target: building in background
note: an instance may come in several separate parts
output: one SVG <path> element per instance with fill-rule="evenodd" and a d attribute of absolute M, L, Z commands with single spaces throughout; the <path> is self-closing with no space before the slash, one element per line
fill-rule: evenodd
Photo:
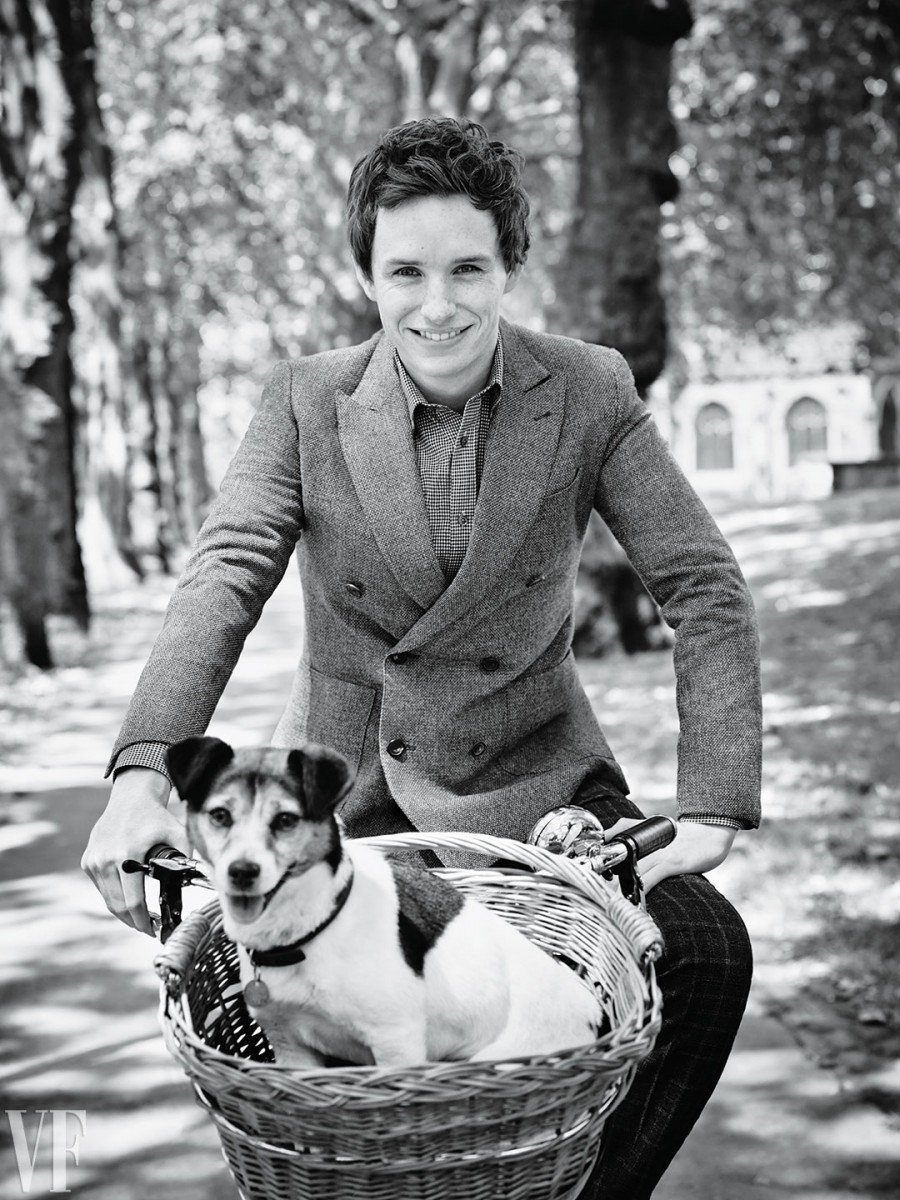
<path fill-rule="evenodd" d="M 687 352 L 687 383 L 676 393 L 669 393 L 664 380 L 651 392 L 650 405 L 677 458 L 698 491 L 708 499 L 771 500 L 824 496 L 832 490 L 835 478 L 834 464 L 860 464 L 844 472 L 845 486 L 900 481 L 900 437 L 896 420 L 900 406 L 900 361 L 879 361 L 862 370 L 859 365 L 859 330 L 851 326 L 838 326 L 795 334 L 775 345 L 721 340 L 713 355 Z"/>

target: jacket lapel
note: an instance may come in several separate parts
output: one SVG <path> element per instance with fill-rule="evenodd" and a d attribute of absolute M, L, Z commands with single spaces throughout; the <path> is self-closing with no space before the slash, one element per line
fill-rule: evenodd
<path fill-rule="evenodd" d="M 443 628 L 460 618 L 502 581 L 534 520 L 545 493 L 560 434 L 565 406 L 565 383 L 534 358 L 512 326 L 502 321 L 505 375 L 502 396 L 492 421 L 468 551 L 456 576 L 399 644 L 404 649 L 423 644 Z"/>
<path fill-rule="evenodd" d="M 422 609 L 430 609 L 446 587 L 446 580 L 433 550 L 423 492 L 417 464 L 408 409 L 393 363 L 393 351 L 387 339 L 382 336 L 359 384 L 351 395 L 337 391 L 338 430 L 341 447 L 358 497 L 378 545 L 396 580 Z"/>

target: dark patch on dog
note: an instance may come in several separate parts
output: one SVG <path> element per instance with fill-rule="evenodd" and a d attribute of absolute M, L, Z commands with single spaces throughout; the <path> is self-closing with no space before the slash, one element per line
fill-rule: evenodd
<path fill-rule="evenodd" d="M 212 784 L 220 773 L 234 759 L 234 752 L 228 744 L 216 737 L 192 737 L 169 746 L 165 754 L 167 768 L 179 795 L 194 810 L 199 810 L 210 791 Z"/>
<path fill-rule="evenodd" d="M 333 874 L 335 874 L 342 861 L 344 854 L 340 835 L 336 821 L 331 819 L 329 834 L 330 832 L 331 841 L 328 852 L 324 860 L 331 869 Z"/>
<path fill-rule="evenodd" d="M 423 975 L 425 958 L 450 923 L 460 912 L 464 903 L 464 896 L 449 883 L 425 869 L 389 858 L 389 865 L 394 877 L 399 902 L 398 923 L 400 945 L 405 960 L 416 975 Z"/>
<path fill-rule="evenodd" d="M 349 764 L 331 748 L 309 742 L 303 750 L 291 750 L 287 756 L 287 773 L 292 783 L 295 794 L 310 820 L 322 821 L 332 812 L 351 786 L 352 780 Z"/>

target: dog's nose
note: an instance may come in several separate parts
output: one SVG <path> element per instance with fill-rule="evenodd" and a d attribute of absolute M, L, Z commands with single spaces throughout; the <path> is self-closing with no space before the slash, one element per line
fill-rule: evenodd
<path fill-rule="evenodd" d="M 230 882 L 239 887 L 244 888 L 250 887 L 259 876 L 261 869 L 259 864 L 246 860 L 238 860 L 229 865 L 228 872 Z"/>

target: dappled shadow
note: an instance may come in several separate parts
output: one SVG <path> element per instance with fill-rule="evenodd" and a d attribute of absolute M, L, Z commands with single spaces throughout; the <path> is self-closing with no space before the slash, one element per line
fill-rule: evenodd
<path fill-rule="evenodd" d="M 900 1136 L 883 1121 L 879 1113 L 842 1092 L 831 1074 L 810 1067 L 801 1050 L 776 1025 L 762 1019 L 758 1002 L 752 1001 L 724 1076 L 701 1121 L 655 1194 L 658 1200 L 706 1200 L 715 1196 L 730 1200 L 785 1200 L 796 1196 L 808 1200 L 849 1200 L 863 1195 L 873 1200 L 895 1196 L 900 1169 Z"/>

